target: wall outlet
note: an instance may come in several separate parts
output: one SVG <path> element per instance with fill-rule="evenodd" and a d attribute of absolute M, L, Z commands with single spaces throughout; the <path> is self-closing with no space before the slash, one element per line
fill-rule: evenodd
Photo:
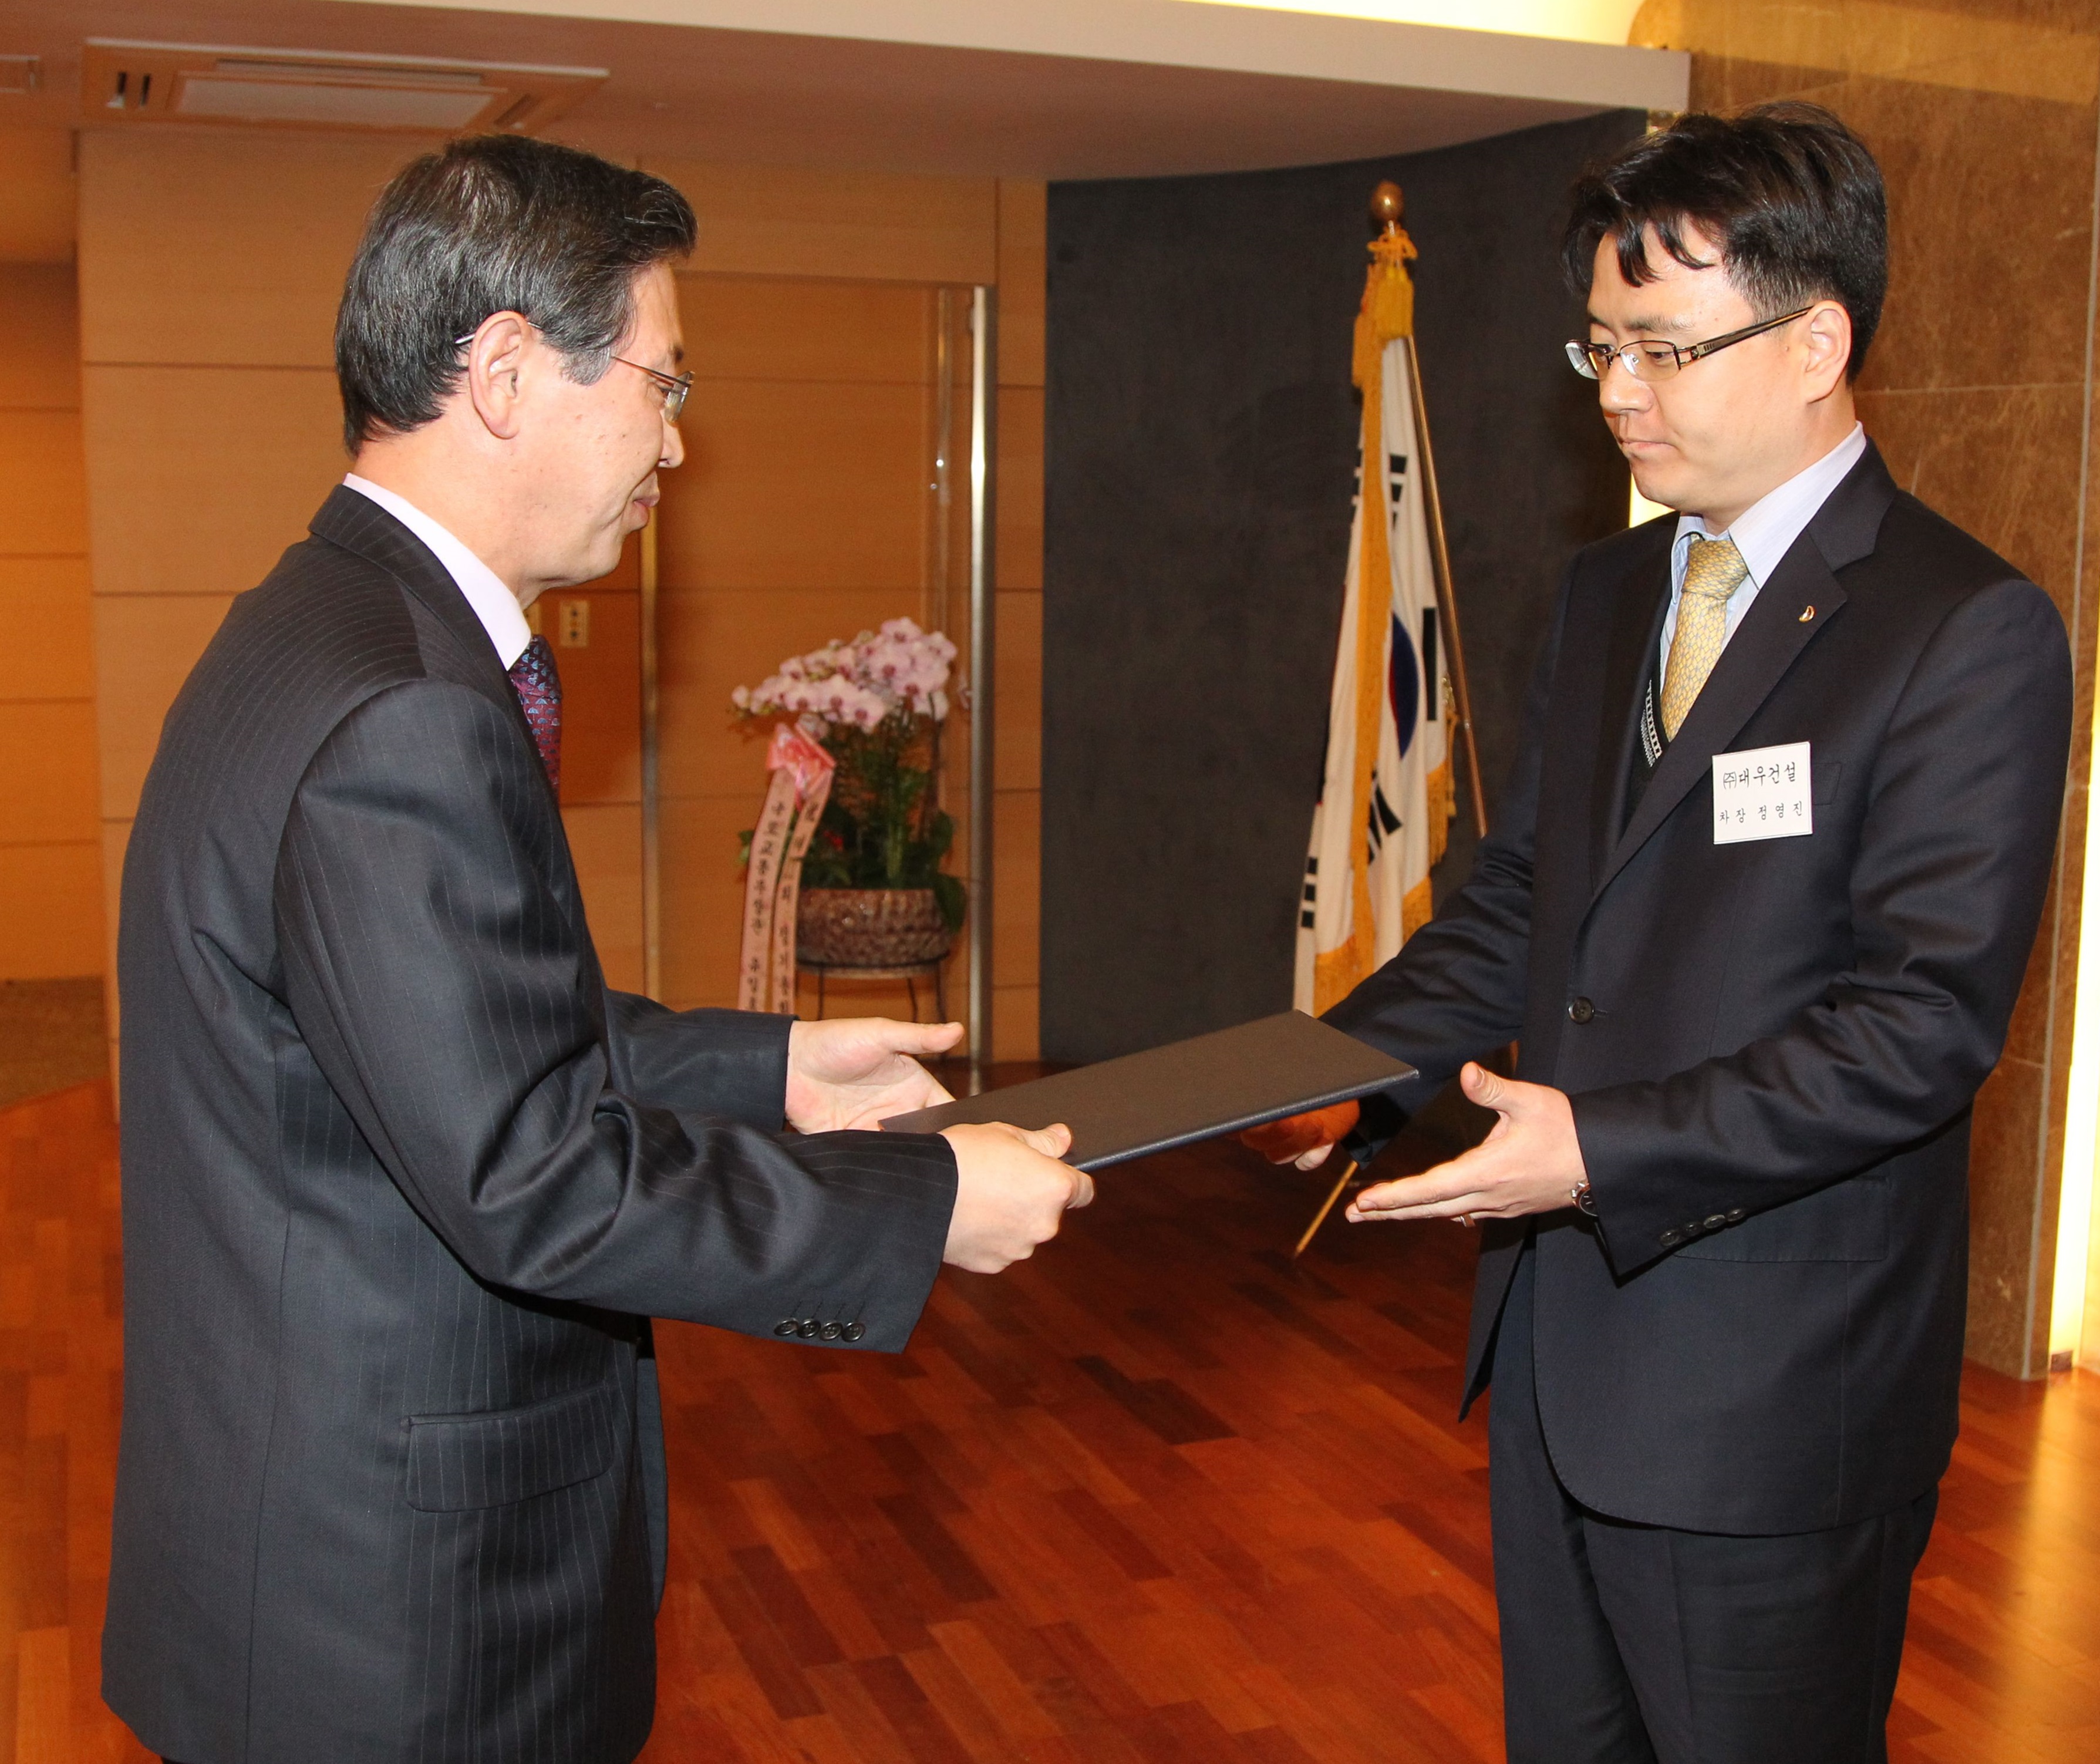
<path fill-rule="evenodd" d="M 558 645 L 569 649 L 589 647 L 590 602 L 587 599 L 565 599 L 558 603 Z"/>

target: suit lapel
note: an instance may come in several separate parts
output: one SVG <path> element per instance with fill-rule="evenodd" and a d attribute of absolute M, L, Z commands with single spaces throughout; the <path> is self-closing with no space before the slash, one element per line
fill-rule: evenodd
<path fill-rule="evenodd" d="M 424 543 L 383 507 L 348 487 L 338 484 L 309 525 L 314 535 L 353 552 L 395 576 L 439 621 L 466 657 L 473 683 L 492 699 L 510 708 L 529 736 L 531 732 L 514 688 L 483 625 L 448 571 Z"/>
<path fill-rule="evenodd" d="M 1834 572 L 1870 552 L 1896 488 L 1871 443 L 1865 455 L 1832 493 L 1762 587 L 1647 786 L 1631 820 L 1615 842 L 1604 833 L 1608 855 L 1594 873 L 1593 901 L 1679 807 L 1779 683 L 1799 655 L 1839 612 L 1846 599 Z M 1598 793 L 1621 803 L 1628 755 L 1622 749 L 1614 780 L 1598 780 Z"/>
<path fill-rule="evenodd" d="M 1670 547 L 1665 544 L 1658 555 L 1635 567 L 1614 598 L 1604 673 L 1597 768 L 1592 781 L 1590 876 L 1595 879 L 1602 875 L 1624 820 L 1624 802 L 1642 710 L 1641 683 L 1657 651 L 1661 625 L 1669 604 Z M 1674 523 L 1662 524 L 1674 544 Z"/>

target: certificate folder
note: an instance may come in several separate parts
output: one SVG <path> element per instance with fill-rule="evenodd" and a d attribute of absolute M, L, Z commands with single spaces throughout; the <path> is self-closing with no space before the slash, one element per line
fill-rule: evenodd
<path fill-rule="evenodd" d="M 1415 1069 L 1295 1010 L 1221 1031 L 886 1120 L 885 1130 L 924 1133 L 965 1123 L 1005 1122 L 1030 1130 L 1064 1122 L 1074 1133 L 1066 1161 L 1088 1171 L 1365 1095 L 1413 1077 Z"/>

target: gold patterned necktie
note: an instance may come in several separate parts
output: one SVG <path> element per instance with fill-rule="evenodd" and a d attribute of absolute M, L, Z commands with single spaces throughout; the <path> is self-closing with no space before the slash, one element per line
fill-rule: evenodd
<path fill-rule="evenodd" d="M 1691 540 L 1674 635 L 1669 653 L 1661 705 L 1665 736 L 1674 740 L 1718 661 L 1726 637 L 1727 602 L 1747 577 L 1747 567 L 1732 540 L 1694 537 Z"/>

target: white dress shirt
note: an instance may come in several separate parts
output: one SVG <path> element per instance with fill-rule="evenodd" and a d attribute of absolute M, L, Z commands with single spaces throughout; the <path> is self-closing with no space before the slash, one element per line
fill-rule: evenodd
<path fill-rule="evenodd" d="M 1864 454 L 1867 444 L 1862 426 L 1856 422 L 1848 435 L 1826 454 L 1752 505 L 1723 533 L 1711 533 L 1701 516 L 1679 515 L 1671 555 L 1671 599 L 1661 633 L 1660 666 L 1665 677 L 1692 537 L 1731 538 L 1745 563 L 1748 574 L 1727 603 L 1723 648 L 1731 639 L 1760 589 L 1830 494 Z"/>
<path fill-rule="evenodd" d="M 483 625 L 506 672 L 514 665 L 529 645 L 532 633 L 515 595 L 474 553 L 449 531 L 397 493 L 352 474 L 346 475 L 343 484 L 393 515 L 430 550 L 448 573 Z"/>

